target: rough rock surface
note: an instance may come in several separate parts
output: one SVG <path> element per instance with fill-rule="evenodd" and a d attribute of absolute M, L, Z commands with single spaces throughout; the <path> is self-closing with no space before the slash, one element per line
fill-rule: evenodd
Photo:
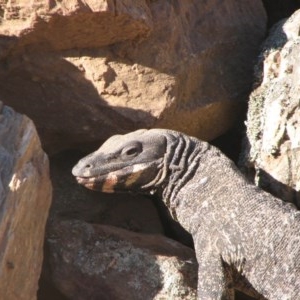
<path fill-rule="evenodd" d="M 50 263 L 53 279 L 57 287 L 70 299 L 99 299 L 103 300 L 146 299 L 196 299 L 197 265 L 193 250 L 173 241 L 158 235 L 144 235 L 109 226 L 88 224 L 82 221 L 70 220 L 56 222 L 48 234 L 47 243 L 50 254 Z"/>
<path fill-rule="evenodd" d="M 142 127 L 165 127 L 180 130 L 203 139 L 212 139 L 226 131 L 239 113 L 238 107 L 249 91 L 252 78 L 252 62 L 265 32 L 266 17 L 261 1 L 181 1 L 134 1 L 130 0 L 108 1 L 19 1 L 2 2 L 2 21 L 0 25 L 2 56 L 0 63 L 0 95 L 7 103 L 30 116 L 36 124 L 46 151 L 54 152 L 88 142 L 102 141 L 117 132 L 123 133 Z"/>
<path fill-rule="evenodd" d="M 300 30 L 300 12 L 299 10 L 287 20 L 276 25 L 265 43 L 263 52 L 260 58 L 260 62 L 257 69 L 257 78 L 261 81 L 251 95 L 250 99 L 247 126 L 247 136 L 249 141 L 249 145 L 244 154 L 244 162 L 250 169 L 255 168 L 257 184 L 268 190 L 277 196 L 287 201 L 294 202 L 300 207 L 300 199 L 299 195 L 300 185 L 300 113 L 299 100 L 300 88 L 299 84 L 300 80 L 300 38 L 299 34 Z"/>
<path fill-rule="evenodd" d="M 43 49 L 50 50 L 48 49 L 60 50 L 74 48 L 86 48 L 99 47 L 130 39 L 130 40 L 140 36 L 147 36 L 152 28 L 152 22 L 150 10 L 145 0 L 138 1 L 130 0 L 115 1 L 111 0 L 90 0 L 82 1 L 78 0 L 48 1 L 37 0 L 29 1 L 18 0 L 14 1 L 1 1 L 0 5 L 2 14 L 1 19 L 0 34 L 11 39 L 10 43 L 4 44 L 7 51 L 15 51 L 29 45 L 38 44 L 39 50 Z"/>
<path fill-rule="evenodd" d="M 44 230 L 51 199 L 51 184 L 49 176 L 48 158 L 41 148 L 40 142 L 33 123 L 26 117 L 16 113 L 10 108 L 3 106 L 0 101 L 0 205 L 0 283 L 0 291 L 1 299 L 18 300 L 29 300 L 36 299 L 36 295 L 41 268 L 43 253 Z"/>

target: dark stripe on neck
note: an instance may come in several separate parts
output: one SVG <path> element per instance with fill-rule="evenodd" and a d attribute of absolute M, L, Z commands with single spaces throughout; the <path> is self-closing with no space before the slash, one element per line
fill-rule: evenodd
<path fill-rule="evenodd" d="M 176 140 L 174 144 L 174 140 L 169 142 L 171 142 L 171 146 L 168 150 L 169 169 L 170 175 L 166 186 L 163 192 L 163 197 L 164 201 L 168 207 L 174 219 L 176 219 L 176 214 L 175 209 L 178 204 L 176 197 L 178 193 L 183 187 L 194 175 L 198 168 L 200 158 L 202 150 L 200 145 L 196 140 L 184 135 L 180 135 Z"/>

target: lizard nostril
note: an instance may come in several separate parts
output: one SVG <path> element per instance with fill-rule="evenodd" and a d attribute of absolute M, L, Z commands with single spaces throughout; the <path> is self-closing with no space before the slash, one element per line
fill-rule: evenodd
<path fill-rule="evenodd" d="M 86 167 L 88 169 L 92 167 L 92 165 L 91 164 L 87 164 Z"/>

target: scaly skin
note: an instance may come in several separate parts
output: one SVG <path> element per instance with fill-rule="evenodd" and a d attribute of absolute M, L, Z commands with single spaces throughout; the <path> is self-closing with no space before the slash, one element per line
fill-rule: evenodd
<path fill-rule="evenodd" d="M 95 152 L 79 161 L 72 171 L 78 182 L 88 188 L 108 192 L 117 192 L 132 191 L 159 195 L 169 209 L 174 219 L 181 223 L 184 228 L 192 234 L 199 266 L 198 293 L 199 299 L 233 299 L 233 287 L 259 299 L 286 300 L 300 299 L 300 212 L 292 205 L 283 202 L 247 182 L 232 162 L 217 149 L 206 143 L 178 132 L 160 129 L 140 130 L 121 136 L 115 136 L 109 139 Z"/>

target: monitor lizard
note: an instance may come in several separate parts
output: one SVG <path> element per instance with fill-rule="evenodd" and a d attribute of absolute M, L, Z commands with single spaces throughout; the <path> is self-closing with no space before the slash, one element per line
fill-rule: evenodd
<path fill-rule="evenodd" d="M 292 205 L 274 197 L 248 182 L 233 163 L 221 151 L 207 143 L 179 132 L 161 129 L 137 130 L 124 135 L 117 135 L 110 138 L 96 151 L 79 161 L 72 171 L 79 184 L 91 189 L 106 192 L 122 192 L 126 191 L 156 194 L 163 200 L 173 216 L 193 237 L 198 265 L 198 298 L 206 300 L 233 299 L 233 287 L 258 299 L 279 299 L 300 299 L 300 212 Z"/>

